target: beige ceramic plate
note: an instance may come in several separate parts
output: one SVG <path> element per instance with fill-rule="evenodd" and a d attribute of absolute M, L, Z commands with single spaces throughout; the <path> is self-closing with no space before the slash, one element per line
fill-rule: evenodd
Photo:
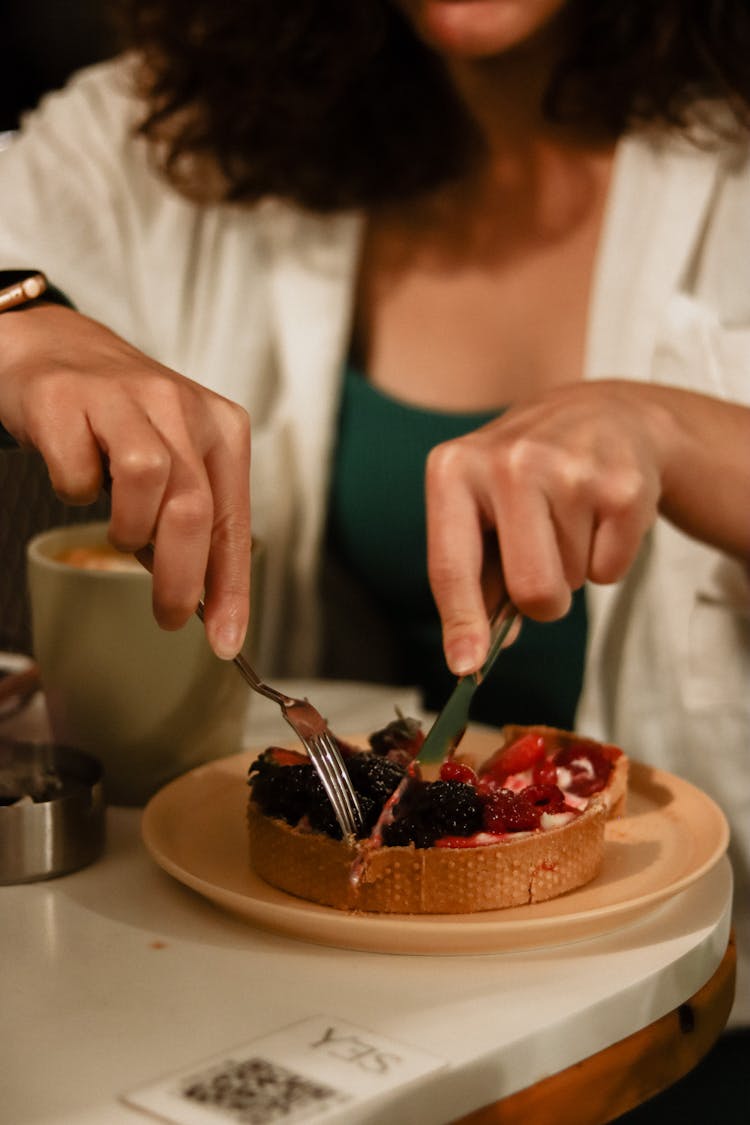
<path fill-rule="evenodd" d="M 641 916 L 690 885 L 719 861 L 728 844 L 728 827 L 722 812 L 701 790 L 670 774 L 632 762 L 628 815 L 608 824 L 604 868 L 594 882 L 549 902 L 469 915 L 393 915 L 349 914 L 296 899 L 264 883 L 250 869 L 245 822 L 246 774 L 255 752 L 248 752 L 204 765 L 173 781 L 153 797 L 143 813 L 143 839 L 153 858 L 165 871 L 218 905 L 268 929 L 311 942 L 352 949 L 411 954 L 451 954 L 515 950 L 555 945 L 612 931 Z M 486 756 L 497 744 L 497 736 L 469 731 L 461 748 Z"/>

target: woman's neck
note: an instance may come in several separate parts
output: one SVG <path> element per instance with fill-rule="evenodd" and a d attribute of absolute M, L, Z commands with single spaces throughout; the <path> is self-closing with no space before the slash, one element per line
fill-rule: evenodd
<path fill-rule="evenodd" d="M 498 56 L 483 58 L 445 57 L 444 63 L 452 84 L 483 139 L 487 166 L 497 163 L 504 165 L 514 156 L 526 164 L 530 154 L 547 148 L 572 153 L 611 148 L 613 141 L 578 123 L 551 121 L 545 110 L 546 93 L 560 60 L 564 42 L 560 22 L 555 21 L 532 38 Z"/>

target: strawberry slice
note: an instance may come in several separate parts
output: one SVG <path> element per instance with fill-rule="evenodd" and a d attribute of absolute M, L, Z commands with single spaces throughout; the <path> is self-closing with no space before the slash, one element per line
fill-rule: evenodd
<path fill-rule="evenodd" d="M 490 777 L 500 781 L 509 775 L 531 770 L 545 759 L 547 752 L 547 747 L 543 734 L 528 732 L 509 745 L 502 748 L 486 763 L 481 772 L 482 777 Z"/>
<path fill-rule="evenodd" d="M 303 753 L 290 749 L 279 747 L 271 747 L 266 751 L 266 755 L 276 764 L 282 766 L 305 765 L 309 764 L 309 758 Z"/>

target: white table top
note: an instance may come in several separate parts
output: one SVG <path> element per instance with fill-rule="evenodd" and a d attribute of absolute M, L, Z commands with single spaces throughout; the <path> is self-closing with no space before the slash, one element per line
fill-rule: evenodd
<path fill-rule="evenodd" d="M 700 988 L 718 967 L 726 947 L 730 927 L 731 873 L 726 859 L 696 883 L 638 921 L 606 936 L 543 950 L 457 957 L 400 956 L 329 949 L 268 933 L 218 909 L 156 868 L 140 841 L 138 809 L 108 809 L 108 837 L 104 858 L 83 871 L 48 882 L 0 888 L 0 1071 L 0 1121 L 20 1125 L 134 1125 L 150 1118 L 120 1100 L 123 1095 L 220 1054 L 310 1016 L 325 1015 L 435 1055 L 447 1065 L 418 1080 L 347 1108 L 342 1122 L 418 1121 L 438 1125 L 509 1094 L 606 1047 L 660 1017 Z M 396 702 L 414 714 L 414 695 L 390 689 L 333 684 L 306 688 L 340 732 L 373 729 Z M 272 710 L 253 715 L 248 727 L 248 746 L 278 739 L 278 717 Z M 23 736 L 40 717 L 27 715 L 13 732 Z"/>

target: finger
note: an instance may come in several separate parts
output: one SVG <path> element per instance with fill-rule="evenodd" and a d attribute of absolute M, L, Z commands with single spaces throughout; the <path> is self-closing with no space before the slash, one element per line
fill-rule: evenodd
<path fill-rule="evenodd" d="M 191 451 L 185 455 L 171 449 L 171 473 L 157 518 L 154 537 L 153 608 L 157 621 L 164 629 L 180 628 L 195 610 L 203 593 L 213 522 L 213 502 L 207 474 L 202 461 L 197 461 Z"/>
<path fill-rule="evenodd" d="M 606 502 L 600 505 L 600 515 L 594 532 L 588 576 L 595 582 L 604 584 L 618 581 L 623 577 L 636 557 L 645 534 L 656 518 L 659 492 L 659 482 L 655 472 L 649 476 L 636 469 L 628 472 L 623 471 L 608 484 Z"/>
<path fill-rule="evenodd" d="M 232 659 L 239 651 L 245 639 L 251 608 L 249 604 L 251 535 L 249 474 L 250 468 L 250 438 L 249 421 L 245 412 L 234 408 L 231 418 L 221 426 L 222 438 L 207 455 L 206 466 L 214 500 L 214 517 L 206 576 L 205 623 L 208 640 L 217 655 L 224 659 Z"/>
<path fill-rule="evenodd" d="M 143 410 L 123 396 L 114 409 L 108 406 L 102 418 L 96 406 L 90 408 L 90 422 L 99 445 L 106 456 L 111 483 L 110 488 L 112 498 L 109 537 L 114 546 L 123 551 L 134 551 L 153 539 L 158 516 L 172 469 L 170 450 Z"/>
<path fill-rule="evenodd" d="M 607 516 L 601 520 L 594 532 L 589 570 L 589 577 L 596 583 L 607 584 L 619 581 L 628 571 L 637 554 L 648 526 L 633 513 L 629 516 Z"/>
<path fill-rule="evenodd" d="M 559 547 L 557 533 L 547 498 L 541 490 L 516 485 L 495 497 L 495 517 L 502 556 L 506 588 L 511 599 L 523 615 L 541 621 L 553 620 L 565 615 L 570 607 L 571 595 Z"/>
<path fill-rule="evenodd" d="M 569 590 L 576 590 L 583 586 L 588 573 L 592 549 L 594 529 L 594 518 L 592 508 L 587 505 L 573 506 L 564 508 L 559 505 L 550 508 L 564 580 Z"/>
<path fill-rule="evenodd" d="M 546 469 L 538 484 L 545 496 L 554 527 L 559 555 L 566 584 L 570 590 L 576 590 L 583 586 L 588 573 L 593 537 L 595 497 L 595 479 L 590 457 L 576 455 L 574 451 L 565 451 L 558 448 L 547 458 Z"/>
<path fill-rule="evenodd" d="M 428 573 L 431 587 L 442 622 L 443 644 L 448 666 L 455 675 L 466 675 L 479 669 L 486 655 L 489 642 L 489 626 L 481 585 L 484 527 L 481 509 L 465 479 L 463 466 L 456 463 L 463 455 L 456 442 L 434 448 L 427 460 L 426 478 Z"/>
<path fill-rule="evenodd" d="M 91 504 L 97 497 L 102 487 L 102 465 L 100 448 L 84 414 L 78 410 L 61 408 L 39 429 L 39 438 L 32 431 L 30 435 L 34 445 L 40 452 L 46 464 L 52 487 L 60 499 L 67 504 L 80 505 Z"/>

